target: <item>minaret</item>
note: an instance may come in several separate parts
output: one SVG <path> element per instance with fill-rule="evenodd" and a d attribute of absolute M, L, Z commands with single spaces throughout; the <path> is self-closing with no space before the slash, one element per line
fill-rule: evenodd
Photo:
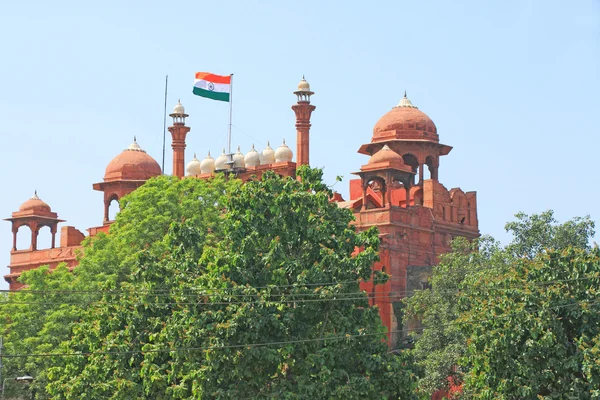
<path fill-rule="evenodd" d="M 297 96 L 298 100 L 297 104 L 293 105 L 292 108 L 296 116 L 297 140 L 296 163 L 297 167 L 309 164 L 309 144 L 310 118 L 312 113 L 316 107 L 310 104 L 310 96 L 314 94 L 310 89 L 309 83 L 303 77 L 298 85 L 298 89 L 293 93 Z"/>
<path fill-rule="evenodd" d="M 173 119 L 173 125 L 168 128 L 171 133 L 172 137 L 173 161 L 173 175 L 183 179 L 185 173 L 185 150 L 186 146 L 185 139 L 187 134 L 190 130 L 190 127 L 185 126 L 185 118 L 189 116 L 185 114 L 185 110 L 180 101 L 177 104 L 174 108 L 173 111 L 170 115 Z"/>

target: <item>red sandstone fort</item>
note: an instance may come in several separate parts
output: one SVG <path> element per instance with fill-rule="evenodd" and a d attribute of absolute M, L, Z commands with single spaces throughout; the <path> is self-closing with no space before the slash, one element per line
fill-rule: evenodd
<path fill-rule="evenodd" d="M 350 199 L 346 201 L 337 194 L 335 199 L 340 207 L 351 209 L 356 217 L 355 225 L 360 229 L 377 226 L 382 240 L 379 262 L 373 266 L 373 270 L 382 270 L 392 277 L 386 284 L 380 285 L 364 282 L 360 286 L 370 294 L 372 304 L 378 305 L 383 322 L 390 332 L 390 342 L 395 344 L 399 322 L 394 312 L 394 305 L 413 290 L 425 287 L 433 265 L 441 254 L 448 251 L 452 237 L 463 236 L 471 239 L 479 237 L 476 192 L 464 192 L 459 188 L 447 189 L 437 180 L 441 157 L 449 154 L 452 147 L 440 143 L 436 126 L 430 118 L 411 103 L 405 94 L 400 102 L 376 122 L 370 141 L 359 148 L 358 152 L 369 157 L 355 174 L 358 178 L 350 181 Z M 215 159 L 209 155 L 201 161 L 195 157 L 185 166 L 186 136 L 191 128 L 185 125 L 187 114 L 179 101 L 171 114 L 174 124 L 168 128 L 172 136 L 173 176 L 205 179 L 217 172 L 233 173 L 243 180 L 261 175 L 263 171 L 272 170 L 283 176 L 295 176 L 296 168 L 309 163 L 311 115 L 316 107 L 309 102 L 313 94 L 308 83 L 302 78 L 295 93 L 298 102 L 292 106 L 296 119 L 297 138 L 295 163 L 292 150 L 284 143 L 274 150 L 268 145 L 261 153 L 252 148 L 245 156 L 239 150 L 232 155 L 222 154 Z M 60 240 L 57 247 L 56 238 L 59 223 L 64 222 L 36 194 L 5 220 L 12 222 L 13 242 L 8 275 L 3 276 L 13 290 L 23 287 L 18 280 L 22 272 L 44 265 L 54 268 L 62 261 L 72 268 L 77 264 L 76 253 L 86 235 L 72 226 L 63 226 L 60 231 Z M 111 223 L 109 209 L 112 202 L 119 199 L 143 185 L 146 180 L 162 174 L 159 164 L 138 145 L 134 139 L 133 144 L 116 156 L 108 165 L 102 182 L 93 184 L 93 189 L 104 193 L 104 218 L 101 225 L 87 229 L 89 236 L 108 231 Z M 26 249 L 17 249 L 17 233 L 23 225 L 31 229 L 31 246 Z M 41 227 L 49 227 L 51 232 L 51 249 L 38 249 L 37 240 Z M 429 172 L 430 179 L 425 179 L 425 167 Z"/>

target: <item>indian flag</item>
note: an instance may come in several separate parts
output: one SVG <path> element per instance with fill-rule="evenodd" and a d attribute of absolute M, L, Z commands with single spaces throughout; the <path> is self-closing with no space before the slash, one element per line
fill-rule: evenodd
<path fill-rule="evenodd" d="M 193 90 L 193 94 L 200 96 L 216 100 L 229 102 L 230 100 L 231 76 L 223 76 L 205 72 L 197 72 L 195 75 L 195 80 Z"/>

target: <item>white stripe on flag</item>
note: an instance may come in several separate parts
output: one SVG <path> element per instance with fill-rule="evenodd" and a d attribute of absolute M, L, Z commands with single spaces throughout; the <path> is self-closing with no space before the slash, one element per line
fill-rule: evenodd
<path fill-rule="evenodd" d="M 230 89 L 230 84 L 213 83 L 205 80 L 196 80 L 194 84 L 195 87 L 206 90 L 211 91 L 223 93 L 229 93 Z"/>

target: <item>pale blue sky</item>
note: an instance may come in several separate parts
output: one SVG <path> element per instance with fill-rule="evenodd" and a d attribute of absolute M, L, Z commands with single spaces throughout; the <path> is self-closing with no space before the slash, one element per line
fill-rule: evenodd
<path fill-rule="evenodd" d="M 190 116 L 186 161 L 196 152 L 201 159 L 209 149 L 218 154 L 227 141 L 228 105 L 192 96 L 193 72 L 235 73 L 233 144 L 246 152 L 254 142 L 260 151 L 269 139 L 274 148 L 284 138 L 295 151 L 294 115 L 289 107 L 296 101 L 292 93 L 303 73 L 315 91 L 311 138 L 311 165 L 324 167 L 327 181 L 333 184 L 336 174 L 345 178 L 334 187 L 347 197 L 349 178 L 368 159 L 355 151 L 370 140 L 373 124 L 399 101 L 405 88 L 411 101 L 435 121 L 441 141 L 455 149 L 441 160 L 440 181 L 446 186 L 478 191 L 480 230 L 506 241 L 503 225 L 519 210 L 531 213 L 553 208 L 560 220 L 590 213 L 596 221 L 599 215 L 597 166 L 600 77 L 600 2 L 595 0 L 557 1 L 219 1 L 205 2 L 109 1 L 58 1 L 3 2 L 0 6 L 0 60 L 1 178 L 0 215 L 8 218 L 35 190 L 64 219 L 81 230 L 101 224 L 103 214 L 102 193 L 93 191 L 91 184 L 102 180 L 106 164 L 137 136 L 140 145 L 161 162 L 164 77 L 169 74 L 169 109 L 180 98 Z M 12 240 L 9 222 L 0 228 L 0 270 L 5 274 Z M 171 152 L 168 146 L 166 172 L 171 173 Z"/>

